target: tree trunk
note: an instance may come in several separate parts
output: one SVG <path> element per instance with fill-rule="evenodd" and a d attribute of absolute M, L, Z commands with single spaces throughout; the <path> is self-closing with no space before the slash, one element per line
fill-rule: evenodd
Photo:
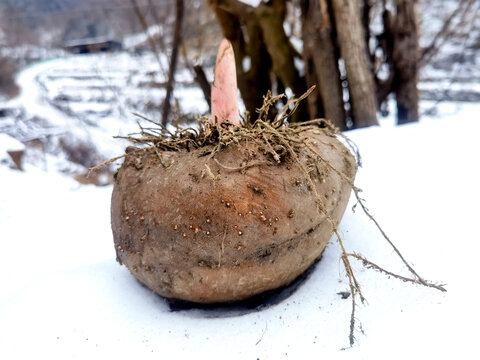
<path fill-rule="evenodd" d="M 417 86 L 419 71 L 419 28 L 417 4 L 417 0 L 396 0 L 397 14 L 395 18 L 395 25 L 392 60 L 395 74 L 394 83 L 394 89 L 396 97 L 397 107 L 397 124 L 403 124 L 418 121 L 418 104 L 419 98 Z"/>
<path fill-rule="evenodd" d="M 377 104 L 384 104 L 389 94 L 395 93 L 397 97 L 399 123 L 414 121 L 418 116 L 418 96 L 416 87 L 418 75 L 418 26 L 415 10 L 417 0 L 392 0 L 398 11 L 389 12 L 384 1 L 384 33 L 376 36 L 383 55 L 375 58 L 376 52 L 369 53 L 369 42 L 372 35 L 369 30 L 376 1 L 369 0 L 300 0 L 300 9 L 297 3 L 291 2 L 296 11 L 301 10 L 303 23 L 302 32 L 305 77 L 301 76 L 294 63 L 298 55 L 284 29 L 287 2 L 283 0 L 262 1 L 255 7 L 238 0 L 206 0 L 215 12 L 226 37 L 232 41 L 237 58 L 238 84 L 247 108 L 251 113 L 261 105 L 262 97 L 271 87 L 272 79 L 289 88 L 298 96 L 310 85 L 317 84 L 317 89 L 294 115 L 293 121 L 323 116 L 331 120 L 339 128 L 346 130 L 346 117 L 351 114 L 354 129 L 377 124 Z M 375 70 L 383 66 L 390 68 L 390 76 L 386 79 L 376 78 L 371 60 L 376 62 Z M 349 92 L 350 111 L 345 110 L 344 93 L 347 88 Z M 346 78 L 341 76 L 339 66 L 340 57 L 345 62 Z M 247 59 L 250 68 L 244 68 Z M 341 83 L 346 79 L 346 85 Z"/>
<path fill-rule="evenodd" d="M 288 38 L 285 33 L 283 25 L 285 17 L 286 5 L 284 0 L 273 0 L 268 3 L 261 3 L 255 10 L 255 14 L 261 27 L 266 47 L 272 59 L 273 66 L 273 70 L 277 76 L 281 79 L 283 84 L 288 87 L 298 96 L 302 95 L 305 90 L 305 85 L 302 84 L 298 71 L 294 64 L 295 51 L 292 47 Z"/>
<path fill-rule="evenodd" d="M 248 21 L 246 24 L 247 32 L 249 39 L 247 46 L 247 52 L 249 57 L 250 69 L 245 72 L 246 89 L 242 93 L 242 97 L 246 103 L 250 104 L 247 109 L 251 115 L 255 114 L 256 110 L 262 107 L 263 103 L 263 96 L 270 90 L 272 85 L 270 77 L 271 59 L 265 47 L 262 36 L 260 36 L 261 30 L 257 23 L 253 21 Z M 251 90 L 255 88 L 255 92 Z"/>
<path fill-rule="evenodd" d="M 308 112 L 310 119 L 321 118 L 326 118 L 325 114 L 320 93 L 319 84 L 315 70 L 313 55 L 311 53 L 304 45 L 303 54 L 303 60 L 305 64 L 305 80 L 308 89 L 314 86 L 318 87 L 306 98 L 308 108 Z"/>
<path fill-rule="evenodd" d="M 353 1 L 341 0 L 331 0 L 341 56 L 344 60 L 346 69 L 354 124 L 356 128 L 378 124 L 376 114 L 377 107 L 374 83 L 372 73 L 367 60 L 367 51 L 364 38 L 364 32 L 361 23 L 360 9 L 357 0 Z"/>
<path fill-rule="evenodd" d="M 302 3 L 302 15 L 303 19 L 302 36 L 304 40 L 304 59 L 306 68 L 307 78 L 311 78 L 316 79 L 321 103 L 324 114 L 323 116 L 331 121 L 342 130 L 346 129 L 344 105 L 338 65 L 332 31 L 330 17 L 326 0 L 304 0 Z M 322 116 L 317 109 L 317 114 L 312 114 L 312 110 L 309 111 L 312 118 Z M 312 108 L 315 98 L 312 99 L 308 107 Z M 312 86 L 309 81 L 308 87 Z"/>
<path fill-rule="evenodd" d="M 271 62 L 269 54 L 266 50 L 261 33 L 261 29 L 256 20 L 252 7 L 236 1 L 220 0 L 208 0 L 208 3 L 215 13 L 220 24 L 225 37 L 231 41 L 235 54 L 237 73 L 237 83 L 241 93 L 246 109 L 250 114 L 254 114 L 257 108 L 261 108 L 263 101 L 262 96 L 271 88 L 270 73 Z M 245 40 L 242 30 L 242 24 L 241 19 L 245 24 L 249 40 L 248 44 Z M 244 61 L 250 62 L 250 69 L 244 69 Z"/>
<path fill-rule="evenodd" d="M 373 1 L 371 0 L 363 0 L 362 3 L 363 3 L 361 20 L 362 24 L 362 27 L 364 31 L 365 46 L 366 46 L 367 53 L 370 64 L 374 63 L 374 51 L 373 54 L 370 50 L 370 42 L 371 34 L 370 29 L 371 17 L 370 19 L 371 14 L 371 10 L 373 6 Z"/>
<path fill-rule="evenodd" d="M 171 107 L 170 102 L 171 97 L 173 93 L 174 79 L 177 63 L 179 46 L 182 40 L 182 31 L 183 13 L 184 7 L 183 0 L 176 0 L 176 13 L 174 29 L 174 36 L 172 46 L 172 50 L 169 67 L 168 81 L 166 87 L 166 93 L 165 98 L 163 103 L 162 114 L 162 125 L 166 126 Z"/>
<path fill-rule="evenodd" d="M 261 2 L 255 9 L 255 13 L 258 23 L 261 27 L 265 45 L 272 61 L 273 71 L 282 82 L 285 87 L 289 87 L 297 97 L 302 95 L 306 90 L 306 86 L 305 81 L 301 78 L 297 69 L 294 63 L 294 59 L 297 53 L 292 46 L 285 32 L 283 24 L 284 24 L 286 9 L 286 2 L 283 0 L 272 0 L 267 3 Z M 289 120 L 294 122 L 308 120 L 308 112 L 306 102 L 301 102 L 297 111 Z"/>
<path fill-rule="evenodd" d="M 243 97 L 249 111 L 254 101 L 256 105 L 255 109 L 260 107 L 262 103 L 262 96 L 271 88 L 270 71 L 273 66 L 273 72 L 282 82 L 285 86 L 290 88 L 295 95 L 300 96 L 306 91 L 306 85 L 295 66 L 294 61 L 296 53 L 284 31 L 283 25 L 285 17 L 285 0 L 272 0 L 267 3 L 261 3 L 256 7 L 251 6 L 237 0 L 208 0 L 218 17 L 225 35 L 229 39 L 229 34 L 235 31 L 235 27 L 242 33 L 240 18 L 245 24 L 248 35 L 248 42 L 245 42 L 248 50 L 246 55 L 250 56 L 251 68 L 248 72 L 238 73 L 238 78 L 242 77 L 241 81 L 249 84 L 243 89 L 239 86 Z M 290 121 L 306 120 L 308 116 L 306 103 L 301 103 Z M 236 64 L 243 72 L 243 56 L 236 53 L 236 57 L 240 59 L 240 63 Z M 226 21 L 219 18 L 226 14 L 234 20 Z"/>
<path fill-rule="evenodd" d="M 193 79 L 197 82 L 201 89 L 204 95 L 204 97 L 208 105 L 210 113 L 211 111 L 211 86 L 202 67 L 199 65 L 194 65 L 193 68 L 195 74 Z"/>

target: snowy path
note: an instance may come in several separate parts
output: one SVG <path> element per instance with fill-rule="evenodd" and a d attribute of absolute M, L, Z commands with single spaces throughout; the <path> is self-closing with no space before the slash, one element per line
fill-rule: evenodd
<path fill-rule="evenodd" d="M 40 62 L 30 66 L 20 72 L 16 79 L 17 83 L 21 90 L 18 98 L 14 101 L 24 106 L 27 113 L 31 116 L 39 116 L 47 119 L 53 126 L 65 127 L 65 119 L 66 115 L 62 112 L 51 106 L 45 97 L 46 93 L 46 89 L 43 89 L 38 81 L 39 75 L 50 69 L 54 68 L 66 61 L 63 59 L 57 59 Z"/>
<path fill-rule="evenodd" d="M 446 294 L 400 282 L 354 265 L 369 304 L 360 307 L 357 316 L 366 334 L 356 331 L 358 343 L 354 348 L 343 351 L 338 350 L 347 345 L 350 301 L 341 299 L 336 293 L 348 288 L 335 240 L 328 246 L 323 258 L 309 279 L 290 297 L 277 305 L 261 311 L 238 316 L 211 318 L 212 314 L 197 310 L 171 312 L 165 301 L 137 283 L 127 270 L 116 263 L 109 223 L 109 207 L 111 188 L 80 186 L 71 180 L 54 173 L 47 173 L 30 166 L 24 174 L 0 166 L 0 242 L 3 256 L 0 267 L 0 359 L 44 358 L 61 359 L 111 358 L 240 359 L 327 359 L 474 358 L 478 353 L 477 326 L 480 320 L 478 306 L 477 267 L 480 242 L 478 219 L 480 168 L 477 136 L 480 132 L 479 104 L 449 109 L 446 103 L 441 112 L 444 118 L 437 120 L 426 119 L 420 124 L 394 128 L 385 123 L 380 127 L 351 132 L 349 136 L 360 146 L 365 163 L 357 179 L 371 210 L 404 254 L 425 278 L 447 283 Z M 341 226 L 346 246 L 395 271 L 405 270 L 365 217 L 348 209 Z"/>
<path fill-rule="evenodd" d="M 5 104 L 10 108 L 25 109 L 21 118 L 12 120 L 18 128 L 3 130 L 22 141 L 39 138 L 50 137 L 49 141 L 54 142 L 49 147 L 55 151 L 58 147 L 51 138 L 61 136 L 70 144 L 83 144 L 105 160 L 121 153 L 127 143 L 112 136 L 124 136 L 138 131 L 137 118 L 131 112 L 136 112 L 156 120 L 159 115 L 158 110 L 163 98 L 164 89 L 148 85 L 161 83 L 162 79 L 158 73 L 158 65 L 149 54 L 138 56 L 127 53 L 122 53 L 78 55 L 34 63 L 21 71 L 16 79 L 21 90 L 19 96 Z M 184 69 L 179 72 L 177 79 L 181 83 L 191 85 L 178 86 L 175 93 L 184 112 L 207 111 L 206 104 L 200 89 L 190 84 L 193 80 L 190 73 Z M 21 134 L 17 131 L 21 122 Z"/>

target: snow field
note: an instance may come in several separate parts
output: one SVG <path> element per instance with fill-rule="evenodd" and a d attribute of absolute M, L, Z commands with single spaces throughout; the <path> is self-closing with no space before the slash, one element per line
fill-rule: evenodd
<path fill-rule="evenodd" d="M 324 357 L 335 359 L 374 359 L 428 356 L 470 358 L 476 353 L 476 325 L 480 319 L 477 303 L 476 265 L 479 248 L 478 216 L 480 167 L 476 137 L 480 130 L 478 116 L 479 106 L 474 104 L 442 104 L 435 118 L 426 118 L 419 124 L 393 128 L 391 121 L 383 121 L 382 126 L 347 133 L 360 147 L 364 162 L 357 179 L 370 210 L 405 256 L 425 279 L 447 283 L 447 294 L 402 282 L 363 268 L 358 262 L 351 260 L 369 305 L 359 305 L 356 317 L 365 334 L 358 329 L 355 334 L 358 342 L 352 349 L 339 350 L 347 345 L 351 299 L 343 300 L 336 292 L 348 290 L 348 281 L 339 258 L 340 252 L 336 239 L 332 239 L 322 259 L 310 277 L 291 297 L 269 308 L 240 315 L 226 312 L 197 310 L 171 312 L 166 301 L 140 285 L 115 259 L 109 217 L 111 187 L 80 186 L 69 178 L 28 165 L 24 173 L 0 166 L 0 239 L 3 257 L 0 263 L 0 357 L 9 359 L 45 356 L 55 359 L 118 357 L 200 359 L 222 358 L 237 359 L 306 359 Z M 347 250 L 359 252 L 387 269 L 407 275 L 407 271 L 359 208 L 352 214 L 353 198 L 340 227 Z"/>

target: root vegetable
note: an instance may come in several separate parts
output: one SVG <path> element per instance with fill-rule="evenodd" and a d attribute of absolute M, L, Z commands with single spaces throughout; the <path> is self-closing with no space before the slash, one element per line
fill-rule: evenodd
<path fill-rule="evenodd" d="M 294 124 L 285 124 L 300 102 L 313 91 L 313 87 L 297 99 L 290 97 L 272 121 L 268 112 L 283 95 L 274 96 L 268 91 L 256 122 L 239 125 L 233 50 L 227 40 L 220 47 L 212 93 L 212 118 L 202 117 L 199 129 L 178 129 L 174 134 L 163 128 L 141 128 L 140 137 L 128 137 L 132 142 L 150 146 L 127 149 L 126 154 L 111 159 L 91 169 L 96 170 L 121 158 L 125 158 L 125 162 L 116 174 L 111 209 L 113 232 L 118 261 L 126 265 L 137 279 L 162 296 L 201 303 L 213 303 L 239 301 L 269 290 L 288 285 L 320 257 L 333 232 L 341 248 L 341 257 L 349 282 L 352 305 L 349 336 L 350 346 L 354 343 L 355 320 L 357 297 L 363 304 L 365 300 L 348 258 L 360 260 L 365 266 L 401 280 L 445 291 L 444 286 L 424 280 L 409 264 L 367 209 L 353 181 L 360 159 L 357 147 L 327 121 L 320 119 Z M 338 230 L 352 188 L 359 205 L 412 274 L 410 278 L 388 271 L 358 253 L 347 251 Z M 355 156 L 337 139 L 337 135 L 343 139 Z"/>
<path fill-rule="evenodd" d="M 242 140 L 217 151 L 214 157 L 208 158 L 205 154 L 214 150 L 213 144 L 190 151 L 142 151 L 128 154 L 116 177 L 112 200 L 112 225 L 118 261 L 127 266 L 136 278 L 162 296 L 202 303 L 237 301 L 290 283 L 320 257 L 332 234 L 332 226 L 324 215 L 320 215 L 315 198 L 297 163 L 288 154 L 277 164 L 259 143 Z M 326 164 L 318 161 L 306 147 L 299 147 L 298 160 L 307 165 L 318 194 L 323 198 L 327 213 L 338 224 L 344 212 L 351 190 L 351 186 Z M 348 150 L 326 129 L 310 129 L 302 134 L 330 164 L 353 180 L 356 169 L 355 160 Z"/>
<path fill-rule="evenodd" d="M 232 46 L 227 39 L 220 45 L 212 88 L 212 118 L 204 123 L 200 134 L 186 132 L 168 137 L 143 132 L 143 142 L 154 143 L 149 148 L 130 151 L 116 176 L 112 200 L 112 226 L 118 261 L 126 265 L 137 279 L 162 296 L 201 303 L 234 302 L 289 284 L 321 256 L 346 207 L 356 171 L 356 160 L 337 138 L 330 127 L 306 126 L 292 126 L 284 124 L 285 118 L 295 110 L 297 105 L 311 90 L 298 99 L 289 99 L 280 113 L 282 117 L 272 122 L 267 121 L 269 108 L 280 98 L 267 94 L 257 123 L 245 127 L 239 124 L 235 63 Z"/>

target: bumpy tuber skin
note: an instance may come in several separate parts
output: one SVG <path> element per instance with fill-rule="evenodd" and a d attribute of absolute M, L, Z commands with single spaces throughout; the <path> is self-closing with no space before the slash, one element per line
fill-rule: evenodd
<path fill-rule="evenodd" d="M 231 43 L 227 39 L 223 39 L 219 48 L 214 73 L 214 81 L 211 88 L 211 98 L 212 120 L 213 122 L 218 121 L 219 123 L 226 119 L 235 124 L 239 124 L 238 95 L 237 87 L 236 70 L 234 52 Z"/>
<path fill-rule="evenodd" d="M 273 163 L 255 143 L 245 141 L 229 146 L 215 155 L 216 161 L 201 155 L 212 149 L 206 147 L 191 151 L 140 152 L 129 154 L 116 176 L 112 200 L 112 226 L 118 261 L 128 267 L 137 279 L 162 296 L 202 303 L 212 303 L 242 300 L 257 294 L 289 284 L 320 257 L 332 234 L 332 227 L 324 215 L 320 215 L 315 200 L 303 174 L 291 158 L 279 164 Z M 328 213 L 338 225 L 345 209 L 352 188 L 323 162 L 312 161 L 307 149 L 298 152 L 299 161 L 311 165 L 310 175 L 324 201 Z M 354 158 L 338 140 L 320 129 L 306 133 L 318 152 L 337 169 L 353 180 L 356 169 Z M 260 164 L 238 171 L 240 163 Z"/>

